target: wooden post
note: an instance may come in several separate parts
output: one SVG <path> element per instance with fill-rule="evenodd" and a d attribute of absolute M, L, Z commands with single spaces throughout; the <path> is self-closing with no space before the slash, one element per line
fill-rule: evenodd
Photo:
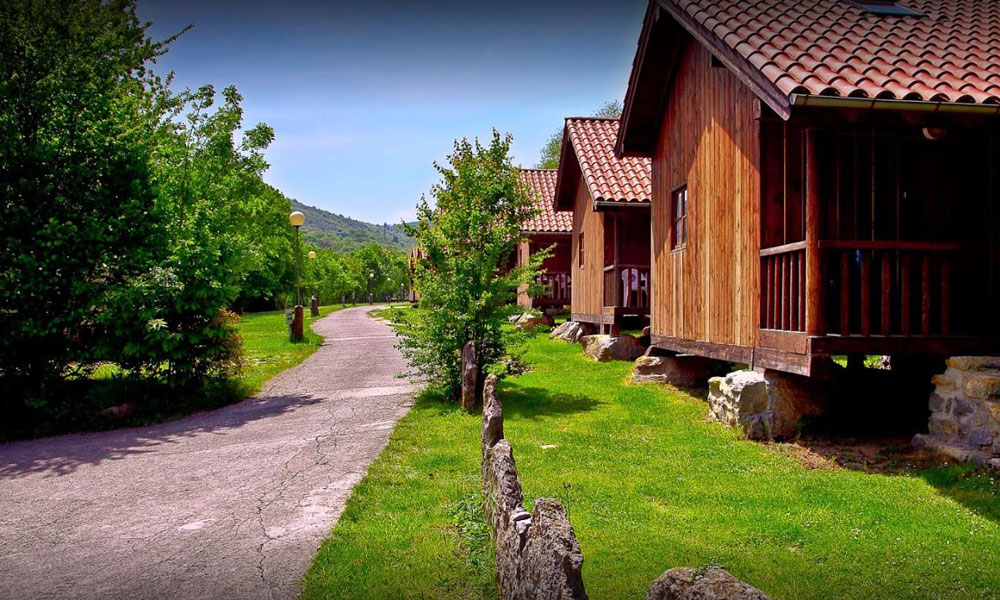
<path fill-rule="evenodd" d="M 810 336 L 820 336 L 826 334 L 825 315 L 825 287 L 823 279 L 821 256 L 819 247 L 821 206 L 816 149 L 817 131 L 811 128 L 806 130 L 806 196 L 805 200 L 806 226 L 805 238 L 806 244 L 806 334 Z"/>

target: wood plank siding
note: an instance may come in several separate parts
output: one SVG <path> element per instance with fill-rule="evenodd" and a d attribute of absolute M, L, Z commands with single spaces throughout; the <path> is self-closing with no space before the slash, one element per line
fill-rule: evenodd
<path fill-rule="evenodd" d="M 752 347 L 758 344 L 759 290 L 759 125 L 755 119 L 754 96 L 728 69 L 713 66 L 710 52 L 700 44 L 689 41 L 681 53 L 678 69 L 667 102 L 652 163 L 652 257 L 653 261 L 651 327 L 656 336 Z M 672 191 L 683 184 L 688 188 L 688 239 L 685 249 L 671 250 Z"/>
<path fill-rule="evenodd" d="M 573 213 L 572 270 L 572 311 L 574 315 L 601 315 L 603 308 L 604 226 L 604 218 L 602 214 L 593 210 L 593 200 L 581 175 L 576 188 Z M 583 250 L 584 266 L 580 266 L 580 246 L 581 234 L 583 234 Z"/>

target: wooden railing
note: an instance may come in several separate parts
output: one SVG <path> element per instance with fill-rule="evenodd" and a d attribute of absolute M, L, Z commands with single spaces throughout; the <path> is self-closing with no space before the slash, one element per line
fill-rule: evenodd
<path fill-rule="evenodd" d="M 952 254 L 959 248 L 957 243 L 830 240 L 818 242 L 821 265 L 822 297 L 819 331 L 844 336 L 899 335 L 948 335 L 952 334 L 951 295 Z M 807 304 L 806 289 L 806 241 L 761 250 L 761 329 L 797 332 L 805 332 Z"/>
<path fill-rule="evenodd" d="M 541 290 L 533 298 L 536 303 L 547 304 L 570 304 L 571 300 L 571 275 L 567 272 L 547 272 L 536 277 L 536 283 L 540 286 Z"/>
<path fill-rule="evenodd" d="M 625 264 L 609 265 L 604 268 L 604 307 L 640 308 L 649 310 L 649 302 L 650 270 L 649 265 Z"/>
<path fill-rule="evenodd" d="M 919 242 L 839 241 L 820 241 L 819 245 L 828 284 L 826 327 L 828 333 L 845 335 L 949 335 L 951 331 L 951 270 L 952 254 L 960 247 L 953 243 Z"/>
<path fill-rule="evenodd" d="M 790 331 L 804 331 L 806 303 L 805 266 L 806 243 L 802 241 L 765 249 L 760 251 L 761 263 L 761 328 L 768 329 Z"/>

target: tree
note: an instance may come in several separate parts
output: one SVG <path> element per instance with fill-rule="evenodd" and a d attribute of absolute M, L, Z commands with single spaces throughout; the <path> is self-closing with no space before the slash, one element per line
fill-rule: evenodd
<path fill-rule="evenodd" d="M 415 284 L 423 311 L 415 311 L 401 330 L 400 348 L 413 367 L 452 398 L 457 398 L 460 387 L 460 352 L 468 340 L 474 342 L 480 369 L 480 385 L 487 372 L 502 372 L 504 361 L 517 360 L 519 335 L 506 328 L 508 316 L 518 311 L 515 301 L 519 285 L 532 283 L 546 254 L 538 252 L 527 264 L 508 268 L 509 260 L 522 236 L 521 225 L 533 212 L 533 201 L 509 155 L 512 138 L 495 131 L 488 146 L 462 139 L 456 142 L 447 166 L 434 165 L 443 179 L 430 190 L 437 206 L 432 209 L 424 198 L 418 206 L 417 223 L 408 229 L 423 251 L 415 271 Z"/>
<path fill-rule="evenodd" d="M 540 152 L 540 158 L 536 168 L 549 169 L 558 168 L 562 145 L 563 129 L 561 128 L 550 136 Z M 623 110 L 621 103 L 617 100 L 612 100 L 604 103 L 596 110 L 594 116 L 604 118 L 620 118 Z"/>
<path fill-rule="evenodd" d="M 96 335 L 94 316 L 128 280 L 146 269 L 160 237 L 159 220 L 152 183 L 151 157 L 162 108 L 150 90 L 155 78 L 146 69 L 147 63 L 165 52 L 170 41 L 153 42 L 136 16 L 134 2 L 125 0 L 10 0 L 0 3 L 0 239 L 0 395 L 10 402 L 27 395 L 39 406 L 44 389 L 72 369 L 87 366 Z"/>

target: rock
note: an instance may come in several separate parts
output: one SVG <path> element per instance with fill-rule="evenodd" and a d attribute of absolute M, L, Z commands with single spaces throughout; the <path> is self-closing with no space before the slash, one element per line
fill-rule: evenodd
<path fill-rule="evenodd" d="M 643 328 L 639 337 L 639 341 L 645 346 L 650 346 L 651 342 L 651 326 L 648 325 Z"/>
<path fill-rule="evenodd" d="M 470 412 L 475 409 L 476 401 L 476 390 L 478 379 L 478 369 L 474 342 L 470 341 L 463 347 L 461 358 L 462 363 L 461 404 L 462 408 Z"/>
<path fill-rule="evenodd" d="M 677 568 L 666 571 L 654 582 L 647 593 L 646 600 L 769 600 L 768 596 L 761 591 L 737 579 L 721 568 L 714 567 L 703 571 L 690 568 Z"/>
<path fill-rule="evenodd" d="M 514 321 L 514 326 L 517 331 L 529 331 L 536 328 L 543 327 L 550 327 L 554 325 L 552 317 L 545 315 L 534 315 L 530 313 L 524 313 Z"/>
<path fill-rule="evenodd" d="M 509 523 L 510 518 L 519 510 L 523 513 L 522 500 L 522 493 L 511 446 L 507 440 L 502 439 L 486 452 L 487 463 L 485 471 L 484 491 L 486 516 L 488 521 L 498 535 Z"/>
<path fill-rule="evenodd" d="M 823 414 L 826 403 L 826 392 L 820 384 L 803 377 L 768 370 L 763 373 L 755 371 L 736 371 L 724 377 L 714 377 L 709 380 L 709 417 L 730 427 L 741 428 L 748 439 L 763 440 L 794 436 L 798 431 L 798 424 L 803 417 Z"/>
<path fill-rule="evenodd" d="M 131 414 L 134 410 L 134 405 L 131 403 L 125 403 L 108 407 L 101 411 L 104 414 L 112 417 L 115 419 L 123 419 Z"/>
<path fill-rule="evenodd" d="M 935 386 L 944 390 L 953 390 L 957 389 L 957 383 L 950 373 L 935 374 L 932 379 L 932 382 Z"/>
<path fill-rule="evenodd" d="M 988 466 L 995 470 L 1000 471 L 1000 458 L 994 458 L 987 461 Z"/>
<path fill-rule="evenodd" d="M 709 359 L 693 355 L 659 356 L 651 356 L 647 354 L 636 359 L 633 370 L 634 380 L 639 381 L 656 381 L 673 385 L 691 387 L 701 385 L 706 381 L 711 364 Z"/>
<path fill-rule="evenodd" d="M 557 500 L 542 498 L 535 502 L 533 512 L 523 534 L 523 547 L 518 558 L 518 568 L 498 568 L 501 597 L 513 600 L 551 599 L 556 600 L 584 600 L 588 597 L 583 587 L 582 572 L 583 556 L 578 542 L 563 507 Z"/>
<path fill-rule="evenodd" d="M 963 392 L 968 396 L 975 399 L 985 400 L 994 399 L 1000 399 L 1000 374 L 980 374 L 969 374 L 964 377 L 963 386 Z"/>
<path fill-rule="evenodd" d="M 580 339 L 584 355 L 599 362 L 605 362 L 613 360 L 634 361 L 646 351 L 637 338 L 630 335 L 623 334 L 615 337 L 607 335 L 593 335 L 585 336 Z"/>
<path fill-rule="evenodd" d="M 988 447 L 993 445 L 994 440 L 990 433 L 984 429 L 975 429 L 969 432 L 968 437 L 969 442 L 975 447 Z"/>
<path fill-rule="evenodd" d="M 950 415 L 942 413 L 933 413 L 929 419 L 928 428 L 930 434 L 934 436 L 947 437 L 955 437 L 958 433 L 958 425 L 956 419 Z"/>
<path fill-rule="evenodd" d="M 493 447 L 504 437 L 502 407 L 496 394 L 497 376 L 491 373 L 485 380 L 483 395 L 483 413 L 481 437 L 483 460 L 484 465 L 487 451 Z"/>
<path fill-rule="evenodd" d="M 954 368 L 960 371 L 979 371 L 991 369 L 1000 370 L 1000 356 L 955 356 L 947 359 L 946 362 L 947 366 Z"/>
<path fill-rule="evenodd" d="M 557 339 L 573 343 L 578 343 L 583 336 L 596 334 L 596 328 L 592 324 L 573 321 L 566 321 L 554 329 L 550 334 L 550 339 Z"/>

